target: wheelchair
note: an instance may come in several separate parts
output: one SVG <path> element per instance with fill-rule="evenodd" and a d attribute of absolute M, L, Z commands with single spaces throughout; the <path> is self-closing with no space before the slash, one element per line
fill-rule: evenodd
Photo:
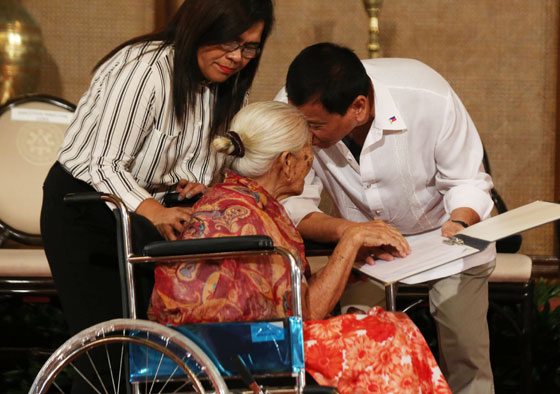
<path fill-rule="evenodd" d="M 123 313 L 127 318 L 106 321 L 85 329 L 68 340 L 53 353 L 40 370 L 31 387 L 30 393 L 64 392 L 73 379 L 79 379 L 88 390 L 97 393 L 165 393 L 169 392 L 222 393 L 238 392 L 257 393 L 303 393 L 313 392 L 336 393 L 336 389 L 306 386 L 303 353 L 301 282 L 302 273 L 300 260 L 284 248 L 275 246 L 270 238 L 265 236 L 251 236 L 171 241 L 154 241 L 143 244 L 133 239 L 135 221 L 139 220 L 155 229 L 145 218 L 129 213 L 121 200 L 113 195 L 93 192 L 66 195 L 65 203 L 106 203 L 115 207 L 113 211 L 116 219 L 122 292 Z M 169 327 L 150 321 L 138 319 L 134 267 L 146 263 L 159 263 L 215 261 L 225 258 L 275 254 L 282 256 L 290 265 L 292 293 L 292 315 L 282 320 L 261 322 L 203 323 L 175 327 Z M 280 375 L 284 383 L 288 378 L 288 388 L 276 386 L 264 390 L 256 381 L 255 377 L 267 380 Z M 227 388 L 234 382 L 238 385 L 240 380 L 245 387 Z"/>

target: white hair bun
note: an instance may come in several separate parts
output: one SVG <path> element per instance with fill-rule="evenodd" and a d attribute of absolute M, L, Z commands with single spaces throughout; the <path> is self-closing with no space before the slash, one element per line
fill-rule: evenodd
<path fill-rule="evenodd" d="M 220 153 L 224 153 L 229 155 L 234 152 L 235 147 L 233 143 L 230 138 L 224 136 L 221 136 L 217 137 L 213 140 L 212 145 L 214 149 L 215 150 Z"/>

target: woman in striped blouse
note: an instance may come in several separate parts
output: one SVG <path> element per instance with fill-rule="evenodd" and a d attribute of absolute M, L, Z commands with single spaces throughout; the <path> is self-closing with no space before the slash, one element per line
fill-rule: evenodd
<path fill-rule="evenodd" d="M 131 39 L 114 49 L 98 63 L 90 86 L 79 102 L 74 118 L 67 131 L 58 159 L 45 180 L 41 227 L 47 256 L 71 333 L 76 332 L 97 322 L 121 316 L 119 277 L 116 253 L 116 240 L 114 219 L 107 207 L 102 204 L 87 206 L 65 206 L 63 196 L 69 192 L 100 191 L 118 195 L 130 210 L 144 216 L 156 225 L 161 234 L 168 239 L 176 239 L 175 231 L 182 229 L 181 222 L 189 218 L 186 208 L 165 208 L 160 202 L 163 195 L 170 190 L 180 190 L 183 196 L 203 190 L 222 163 L 209 149 L 211 139 L 226 131 L 233 116 L 243 105 L 259 64 L 259 56 L 273 24 L 273 0 L 186 0 L 175 16 L 162 31 Z"/>

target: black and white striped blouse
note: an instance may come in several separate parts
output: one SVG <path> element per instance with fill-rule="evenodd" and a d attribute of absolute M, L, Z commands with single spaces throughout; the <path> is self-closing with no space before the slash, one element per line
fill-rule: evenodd
<path fill-rule="evenodd" d="M 194 112 L 188 113 L 183 127 L 174 116 L 172 96 L 173 50 L 169 47 L 160 47 L 157 42 L 126 46 L 98 69 L 88 90 L 80 100 L 72 122 L 67 130 L 58 160 L 73 176 L 93 186 L 96 190 L 115 194 L 122 198 L 129 209 L 135 210 L 142 201 L 151 197 L 160 198 L 182 178 L 192 181 L 209 184 L 217 167 L 221 165 L 221 159 L 208 149 L 209 128 L 215 94 L 207 87 L 201 87 Z"/>

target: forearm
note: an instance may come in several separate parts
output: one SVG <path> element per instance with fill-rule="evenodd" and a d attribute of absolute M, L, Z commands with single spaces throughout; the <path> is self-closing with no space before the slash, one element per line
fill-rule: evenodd
<path fill-rule="evenodd" d="M 152 223 L 156 223 L 158 217 L 163 215 L 165 208 L 163 205 L 153 198 L 149 198 L 142 201 L 138 206 L 135 212 L 138 214 L 143 216 L 149 219 Z"/>
<path fill-rule="evenodd" d="M 466 207 L 460 207 L 462 208 L 457 208 L 452 211 L 450 217 L 450 221 L 459 221 L 463 222 L 469 226 L 477 223 L 480 221 L 480 217 L 476 211 L 470 208 Z"/>
<path fill-rule="evenodd" d="M 341 218 L 336 218 L 320 212 L 313 212 L 301 220 L 297 228 L 303 238 L 319 242 L 336 242 L 340 240 L 345 231 L 355 223 Z"/>
<path fill-rule="evenodd" d="M 405 257 L 410 251 L 409 245 L 400 233 L 395 229 L 380 221 L 372 221 L 359 224 L 351 224 L 345 231 L 329 259 L 327 265 L 313 277 L 310 283 L 307 298 L 311 318 L 322 318 L 331 311 L 340 298 L 344 290 L 351 270 L 360 248 L 389 247 L 394 250 L 394 256 Z"/>
<path fill-rule="evenodd" d="M 323 318 L 332 311 L 342 295 L 354 262 L 357 256 L 358 246 L 349 245 L 349 242 L 341 241 L 337 246 L 330 257 L 328 263 L 320 271 L 313 275 L 310 281 L 307 293 L 308 312 L 306 318 L 314 320 Z"/>
<path fill-rule="evenodd" d="M 141 203 L 147 199 L 151 199 L 154 197 L 138 184 L 137 180 L 127 171 L 119 169 L 116 171 L 108 166 L 97 166 L 92 167 L 91 172 L 92 186 L 98 191 L 117 195 L 123 202 L 129 210 L 136 211 Z"/>

